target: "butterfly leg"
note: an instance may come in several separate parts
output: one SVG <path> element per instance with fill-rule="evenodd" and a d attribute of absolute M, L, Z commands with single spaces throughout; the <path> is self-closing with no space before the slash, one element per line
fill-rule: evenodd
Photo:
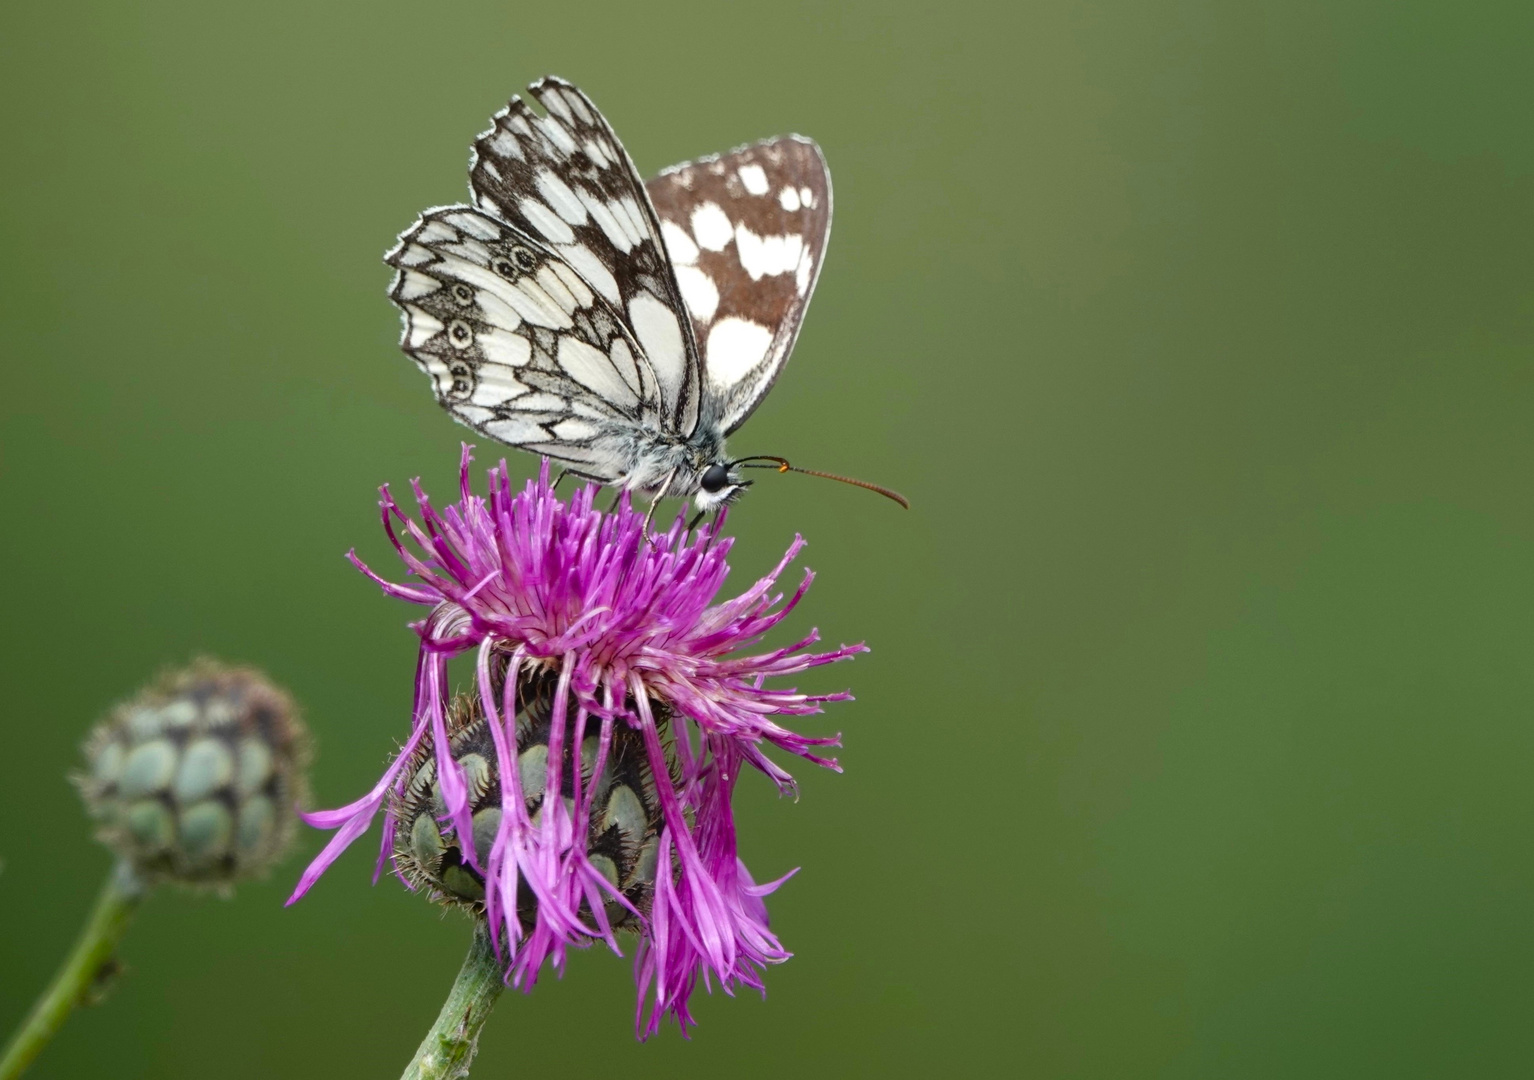
<path fill-rule="evenodd" d="M 704 546 L 706 550 L 711 548 L 719 533 L 722 514 L 722 508 L 716 508 L 713 518 L 709 525 Z M 694 531 L 708 514 L 708 510 L 700 510 L 690 520 L 687 527 L 689 532 Z"/>
<path fill-rule="evenodd" d="M 557 492 L 563 480 L 571 474 L 569 468 L 562 468 L 550 487 L 552 492 Z"/>
<path fill-rule="evenodd" d="M 616 511 L 621 501 L 624 492 L 624 488 L 615 488 L 613 499 L 609 505 L 606 512 L 611 515 Z"/>
<path fill-rule="evenodd" d="M 661 499 L 669 489 L 677 471 L 674 467 L 667 475 L 666 479 L 659 487 L 655 496 L 651 502 L 645 518 L 644 529 L 648 532 L 655 512 Z"/>

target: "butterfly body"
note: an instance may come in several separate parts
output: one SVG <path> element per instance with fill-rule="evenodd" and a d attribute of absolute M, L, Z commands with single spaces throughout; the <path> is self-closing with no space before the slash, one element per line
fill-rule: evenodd
<path fill-rule="evenodd" d="M 554 458 L 578 476 L 648 495 L 690 498 L 700 511 L 731 501 L 748 485 L 726 454 L 725 440 L 761 402 L 788 358 L 815 283 L 830 230 L 830 176 L 817 146 L 799 136 L 781 137 L 667 169 L 645 185 L 605 120 L 586 96 L 564 81 L 545 77 L 530 89 L 547 113 L 541 117 L 518 97 L 494 117 L 494 126 L 477 138 L 469 175 L 474 204 L 431 208 L 402 236 L 385 259 L 397 271 L 389 293 L 404 315 L 402 346 L 432 379 L 438 401 L 457 419 L 492 439 Z"/>
<path fill-rule="evenodd" d="M 725 452 L 725 442 L 718 429 L 700 424 L 691 435 L 683 439 L 657 427 L 616 426 L 609 431 L 607 446 L 611 447 L 612 461 L 620 463 L 621 471 L 615 476 L 593 475 L 574 463 L 567 468 L 574 475 L 655 497 L 691 498 L 699 502 L 698 509 L 710 509 L 719 503 L 731 501 L 750 483 L 739 476 Z M 713 483 L 704 485 L 704 478 L 711 468 L 724 470 L 726 482 L 723 490 Z"/>

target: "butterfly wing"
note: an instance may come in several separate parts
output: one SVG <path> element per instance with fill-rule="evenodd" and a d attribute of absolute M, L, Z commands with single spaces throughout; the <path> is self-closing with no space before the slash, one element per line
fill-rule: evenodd
<path fill-rule="evenodd" d="M 581 91 L 563 80 L 546 76 L 529 89 L 548 114 L 540 117 L 518 96 L 494 116 L 494 126 L 476 139 L 469 177 L 476 206 L 542 242 L 624 318 L 642 348 L 644 360 L 659 389 L 662 427 L 686 437 L 696 426 L 700 401 L 701 363 L 681 295 L 660 238 L 659 223 L 631 160 L 603 116 Z"/>
<path fill-rule="evenodd" d="M 432 378 L 438 401 L 460 421 L 494 439 L 570 463 L 574 471 L 597 480 L 617 481 L 633 468 L 634 428 L 660 426 L 662 413 L 674 408 L 646 368 L 640 344 L 613 306 L 564 260 L 535 238 L 472 207 L 460 206 L 428 210 L 384 258 L 397 272 L 388 295 L 403 310 L 403 347 Z"/>
<path fill-rule="evenodd" d="M 704 414 L 726 434 L 738 428 L 767 394 L 791 352 L 823 262 L 831 224 L 832 192 L 828 168 L 817 144 L 806 138 L 792 134 L 668 168 L 647 184 L 702 353 Z"/>

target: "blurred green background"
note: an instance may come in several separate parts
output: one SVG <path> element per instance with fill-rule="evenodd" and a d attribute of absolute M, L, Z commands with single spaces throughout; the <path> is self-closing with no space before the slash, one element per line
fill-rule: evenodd
<path fill-rule="evenodd" d="M 63 777 L 92 718 L 166 664 L 203 652 L 263 665 L 301 699 L 317 735 L 316 800 L 335 806 L 369 787 L 408 721 L 414 618 L 342 562 L 347 547 L 392 566 L 375 514 L 375 486 L 419 476 L 445 496 L 462 438 L 397 345 L 381 253 L 424 206 L 463 199 L 468 142 L 512 92 L 549 70 L 580 82 L 606 111 L 644 171 L 788 129 L 819 139 L 836 177 L 837 219 L 828 263 L 794 362 L 733 447 L 877 479 L 909 493 L 914 511 L 813 479 L 768 477 L 734 514 L 736 584 L 756 577 L 800 530 L 820 579 L 791 625 L 875 650 L 806 684 L 858 693 L 809 729 L 845 732 L 844 776 L 802 767 L 803 799 L 780 802 L 760 779 L 740 791 L 744 853 L 759 877 L 804 867 L 771 908 L 793 961 L 768 973 L 769 997 L 703 998 L 696 1037 L 632 1041 L 630 964 L 595 949 L 492 1016 L 475 1076 L 1495 1077 L 1527 1075 L 1534 1050 L 1534 486 L 1534 6 L 1413 2 L 792 3 L 57 3 L 10 6 L 0 41 L 0 308 L 6 784 L 0 786 L 0 1029 L 18 1020 L 72 938 L 108 865 Z M 373 840 L 361 841 L 296 909 L 280 904 L 318 835 L 287 866 L 228 903 L 166 892 L 145 907 L 123 950 L 129 973 L 106 1006 L 76 1015 L 35 1069 L 44 1078 L 396 1076 L 434 1015 L 467 944 L 468 928 L 388 881 L 369 887 Z"/>

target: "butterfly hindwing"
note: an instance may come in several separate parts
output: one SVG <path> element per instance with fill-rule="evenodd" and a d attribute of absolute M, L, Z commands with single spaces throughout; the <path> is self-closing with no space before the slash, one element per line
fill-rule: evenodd
<path fill-rule="evenodd" d="M 403 347 L 432 378 L 438 400 L 456 418 L 493 439 L 567 461 L 595 479 L 614 480 L 625 471 L 625 432 L 641 425 L 657 426 L 666 404 L 632 333 L 607 299 L 595 293 L 583 277 L 538 240 L 475 209 L 461 206 L 428 210 L 385 258 L 397 271 L 389 296 L 404 313 Z"/>
<path fill-rule="evenodd" d="M 698 350 L 673 273 L 659 237 L 659 224 L 631 160 L 603 117 L 581 91 L 560 79 L 547 76 L 529 89 L 548 114 L 541 117 L 518 96 L 494 117 L 494 126 L 476 139 L 469 177 L 476 206 L 539 241 L 567 264 L 624 319 L 642 348 L 660 395 L 662 427 L 683 436 L 691 434 L 698 418 L 701 374 Z"/>
<path fill-rule="evenodd" d="M 831 221 L 832 196 L 829 172 L 818 146 L 808 139 L 791 134 L 666 169 L 647 184 L 689 313 L 702 358 L 705 415 L 727 435 L 741 425 L 769 390 L 791 352 L 823 262 Z"/>

